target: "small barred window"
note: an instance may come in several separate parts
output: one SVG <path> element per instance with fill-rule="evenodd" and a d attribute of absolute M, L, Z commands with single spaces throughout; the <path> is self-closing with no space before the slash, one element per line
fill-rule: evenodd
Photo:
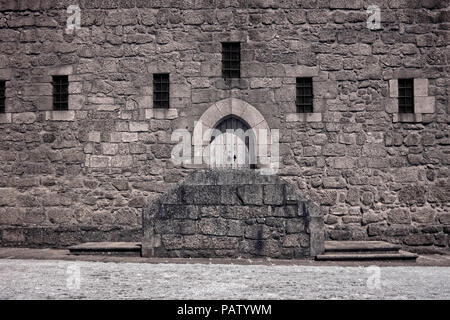
<path fill-rule="evenodd" d="M 297 113 L 313 113 L 313 89 L 312 78 L 296 78 L 296 101 Z"/>
<path fill-rule="evenodd" d="M 62 76 L 53 76 L 53 109 L 56 110 L 68 110 L 69 102 L 69 83 L 67 74 Z"/>
<path fill-rule="evenodd" d="M 153 89 L 154 93 L 153 98 L 154 108 L 169 108 L 169 91 L 170 93 L 169 84 L 170 86 L 169 79 L 169 74 L 154 74 L 153 79 Z"/>
<path fill-rule="evenodd" d="M 0 81 L 0 113 L 5 113 L 6 105 L 6 93 L 5 95 L 6 87 L 6 82 L 4 81 Z"/>
<path fill-rule="evenodd" d="M 399 113 L 414 113 L 414 83 L 413 79 L 398 79 L 398 97 Z"/>
<path fill-rule="evenodd" d="M 240 78 L 241 51 L 241 47 L 239 42 L 226 42 L 222 44 L 222 70 L 223 78 L 226 79 L 236 78 Z"/>

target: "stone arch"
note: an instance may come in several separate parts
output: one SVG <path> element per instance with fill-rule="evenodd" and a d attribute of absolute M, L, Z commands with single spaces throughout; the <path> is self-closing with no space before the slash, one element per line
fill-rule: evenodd
<path fill-rule="evenodd" d="M 270 132 L 270 128 L 267 122 L 259 111 L 250 104 L 242 100 L 235 98 L 228 98 L 217 102 L 210 106 L 203 114 L 197 122 L 194 128 L 193 137 L 193 145 L 200 146 L 205 146 L 210 143 L 212 131 L 221 120 L 228 116 L 234 116 L 241 119 L 249 125 L 250 129 L 252 129 L 255 136 L 257 145 L 267 144 L 269 146 L 271 145 Z M 264 131 L 268 136 L 262 136 Z M 265 131 L 259 130 L 260 129 L 265 129 Z"/>

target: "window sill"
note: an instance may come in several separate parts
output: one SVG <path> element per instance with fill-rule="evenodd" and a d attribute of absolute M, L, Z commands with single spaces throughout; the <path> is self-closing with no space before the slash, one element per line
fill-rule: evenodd
<path fill-rule="evenodd" d="M 286 114 L 286 122 L 321 122 L 322 120 L 322 113 L 290 113 Z"/>
<path fill-rule="evenodd" d="M 168 120 L 172 120 L 178 118 L 178 110 L 174 108 L 165 109 L 155 108 L 153 109 L 146 109 L 145 112 L 145 119 L 149 119 Z"/>
<path fill-rule="evenodd" d="M 401 123 L 419 123 L 423 122 L 423 115 L 420 113 L 393 113 L 393 122 L 396 123 L 400 122 Z"/>
<path fill-rule="evenodd" d="M 46 111 L 45 114 L 45 120 L 50 121 L 75 121 L 75 111 L 71 110 L 64 110 L 56 111 L 58 110 L 54 110 L 52 111 Z"/>

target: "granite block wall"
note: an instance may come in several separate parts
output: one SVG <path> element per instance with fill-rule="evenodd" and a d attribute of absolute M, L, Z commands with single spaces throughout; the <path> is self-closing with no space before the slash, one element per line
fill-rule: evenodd
<path fill-rule="evenodd" d="M 241 99 L 255 107 L 263 116 L 271 129 L 280 129 L 281 168 L 277 174 L 321 206 L 325 215 L 326 239 L 343 240 L 383 239 L 412 248 L 448 248 L 450 224 L 450 151 L 449 8 L 446 0 L 316 0 L 304 1 L 240 0 L 104 1 L 0 0 L 0 80 L 6 80 L 6 113 L 0 115 L 0 245 L 63 246 L 87 240 L 134 240 L 140 238 L 142 209 L 196 169 L 174 165 L 169 158 L 174 144 L 169 137 L 175 129 L 184 128 L 192 131 L 196 120 L 215 102 L 228 98 Z M 241 80 L 226 82 L 221 77 L 221 41 L 240 41 L 242 50 Z M 416 113 L 405 116 L 398 113 L 395 84 L 397 78 L 415 78 Z M 301 115 L 295 113 L 295 77 L 313 77 L 314 113 Z M 170 110 L 153 110 L 153 76 L 157 72 L 170 72 Z M 52 111 L 52 75 L 69 75 L 69 111 Z M 81 29 L 66 33 L 69 5 L 80 5 Z M 367 29 L 367 8 L 375 4 L 381 9 L 381 30 Z"/>
<path fill-rule="evenodd" d="M 181 183 L 149 205 L 143 211 L 143 256 L 170 257 L 204 257 L 211 258 L 218 257 L 247 258 L 264 257 L 289 259 L 313 257 L 318 254 L 322 254 L 324 249 L 324 237 L 323 214 L 319 206 L 303 195 L 296 194 L 291 186 L 277 176 L 261 175 L 253 170 L 239 170 L 215 169 L 197 171 L 189 176 Z"/>

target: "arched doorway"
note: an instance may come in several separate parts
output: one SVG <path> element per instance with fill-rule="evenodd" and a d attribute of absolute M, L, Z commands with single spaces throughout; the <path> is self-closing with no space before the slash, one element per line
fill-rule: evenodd
<path fill-rule="evenodd" d="M 241 140 L 248 150 L 247 156 L 250 160 L 245 162 L 246 166 L 252 168 L 258 168 L 261 170 L 271 169 L 272 153 L 272 140 L 271 131 L 267 122 L 259 111 L 254 107 L 248 103 L 242 100 L 234 98 L 228 98 L 217 102 L 210 106 L 201 116 L 199 120 L 195 123 L 192 139 L 192 144 L 194 148 L 194 163 L 199 164 L 205 164 L 211 167 L 210 154 L 211 144 L 216 145 L 223 145 L 229 135 L 225 134 L 220 140 L 216 140 L 228 127 L 232 129 L 240 129 L 246 132 L 249 140 L 247 144 L 245 142 L 245 136 Z M 229 138 L 237 139 L 230 136 Z M 242 158 L 237 157 L 237 160 Z M 234 154 L 232 158 L 234 161 Z"/>
<path fill-rule="evenodd" d="M 215 125 L 208 148 L 210 163 L 209 163 L 211 167 L 227 168 L 256 168 L 256 137 L 248 124 L 240 118 L 234 115 L 230 115 L 223 118 Z"/>

